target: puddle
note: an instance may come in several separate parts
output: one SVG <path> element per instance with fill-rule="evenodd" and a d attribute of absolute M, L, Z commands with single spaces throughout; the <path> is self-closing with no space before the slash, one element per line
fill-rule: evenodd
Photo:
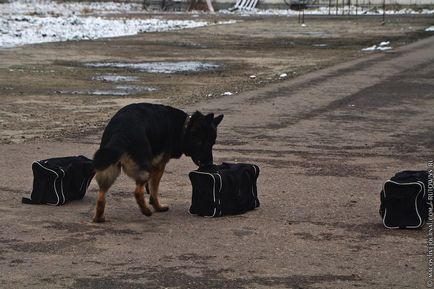
<path fill-rule="evenodd" d="M 116 86 L 114 89 L 110 90 L 100 90 L 78 91 L 59 91 L 59 93 L 64 94 L 86 95 L 112 96 L 125 96 L 149 92 L 156 91 L 159 89 L 152 87 L 151 87 L 129 86 L 125 85 L 126 86 Z"/>
<path fill-rule="evenodd" d="M 109 74 L 105 75 L 100 75 L 92 77 L 92 80 L 94 80 L 106 82 L 131 82 L 138 81 L 139 77 L 133 76 L 125 76 L 112 74 Z"/>
<path fill-rule="evenodd" d="M 103 68 L 122 68 L 135 70 L 143 72 L 168 74 L 173 73 L 179 73 L 192 72 L 207 71 L 216 69 L 220 67 L 220 65 L 215 63 L 211 63 L 195 61 L 186 61 L 170 62 L 164 61 L 166 62 L 154 62 L 132 63 L 91 63 L 85 64 L 86 67 Z"/>

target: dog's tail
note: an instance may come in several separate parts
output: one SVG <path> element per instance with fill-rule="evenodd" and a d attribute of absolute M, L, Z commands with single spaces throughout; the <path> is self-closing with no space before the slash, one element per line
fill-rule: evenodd
<path fill-rule="evenodd" d="M 116 164 L 119 160 L 120 159 L 123 152 L 122 150 L 110 147 L 104 147 L 97 150 L 94 155 L 93 162 L 94 169 L 98 171 L 98 170 L 102 170 L 110 166 L 111 165 Z"/>

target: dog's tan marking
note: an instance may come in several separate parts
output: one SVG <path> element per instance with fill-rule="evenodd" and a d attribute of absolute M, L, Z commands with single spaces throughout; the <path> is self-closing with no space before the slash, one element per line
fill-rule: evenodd
<path fill-rule="evenodd" d="M 104 222 L 105 220 L 104 215 L 105 203 L 106 205 L 105 196 L 106 193 L 115 181 L 119 175 L 121 170 L 119 164 L 114 164 L 116 165 L 112 165 L 101 171 L 97 171 L 95 177 L 99 187 L 99 191 L 97 200 L 96 204 L 96 208 L 95 215 L 93 221 L 96 222 Z"/>
<path fill-rule="evenodd" d="M 147 216 L 151 216 L 152 215 L 152 211 L 147 207 L 145 198 L 144 197 L 144 186 L 146 186 L 142 183 L 143 184 L 138 183 L 135 190 L 135 197 L 140 209 L 143 214 Z"/>
<path fill-rule="evenodd" d="M 160 204 L 159 199 L 158 191 L 160 182 L 165 169 L 165 164 L 163 164 L 158 167 L 154 167 L 151 172 L 150 179 L 150 202 L 154 208 L 157 212 L 163 212 L 168 211 L 169 207 L 166 205 Z"/>
<path fill-rule="evenodd" d="M 149 171 L 141 170 L 140 169 L 136 162 L 127 154 L 123 154 L 120 159 L 120 163 L 125 174 L 135 180 L 137 185 L 134 193 L 137 203 L 142 213 L 147 216 L 152 216 L 152 211 L 147 207 L 145 198 L 144 197 L 145 184 L 149 181 L 150 175 Z"/>
<path fill-rule="evenodd" d="M 133 179 L 137 182 L 144 183 L 148 182 L 149 178 L 149 172 L 140 169 L 139 167 L 133 159 L 127 154 L 123 154 L 121 157 L 120 162 L 123 170 L 125 174 Z"/>
<path fill-rule="evenodd" d="M 98 223 L 105 222 L 104 214 L 105 202 L 106 204 L 105 197 L 105 192 L 101 191 L 99 191 L 96 206 L 96 210 L 95 215 L 93 219 L 94 222 Z"/>
<path fill-rule="evenodd" d="M 114 164 L 116 165 L 112 165 L 101 171 L 97 171 L 95 177 L 96 180 L 99 186 L 101 191 L 107 192 L 108 190 L 115 181 L 120 174 L 120 168 L 119 164 Z"/>
<path fill-rule="evenodd" d="M 160 165 L 164 158 L 164 154 L 162 153 L 158 155 L 152 159 L 152 165 L 153 167 L 158 166 Z"/>

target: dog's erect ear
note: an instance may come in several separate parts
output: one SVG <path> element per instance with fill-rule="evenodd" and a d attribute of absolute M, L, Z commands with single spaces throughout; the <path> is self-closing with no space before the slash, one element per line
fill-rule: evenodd
<path fill-rule="evenodd" d="M 205 116 L 205 118 L 208 123 L 212 123 L 214 119 L 214 114 L 212 113 L 208 114 Z"/>
<path fill-rule="evenodd" d="M 213 123 L 216 127 L 220 124 L 223 119 L 224 115 L 222 114 L 213 119 Z"/>
<path fill-rule="evenodd" d="M 201 112 L 197 111 L 193 113 L 192 118 L 193 119 L 199 119 L 203 117 L 203 114 Z"/>
<path fill-rule="evenodd" d="M 206 126 L 208 119 L 207 121 L 207 116 L 203 115 L 201 112 L 197 111 L 193 113 L 193 114 L 191 117 L 189 126 L 190 130 L 192 133 L 196 133 L 196 131 L 198 131 L 202 130 L 204 126 Z"/>
<path fill-rule="evenodd" d="M 192 116 L 192 121 L 194 122 L 197 120 L 203 123 L 203 119 L 205 119 L 205 123 L 213 124 L 216 128 L 219 125 L 222 120 L 224 116 L 225 115 L 220 115 L 214 118 L 214 114 L 212 113 L 210 113 L 206 115 L 204 115 L 198 111 L 196 111 Z"/>

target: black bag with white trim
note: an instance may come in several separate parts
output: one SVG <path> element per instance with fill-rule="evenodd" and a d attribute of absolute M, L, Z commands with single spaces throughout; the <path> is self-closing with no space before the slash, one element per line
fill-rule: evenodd
<path fill-rule="evenodd" d="M 92 160 L 84 156 L 72 156 L 70 157 L 64 157 L 47 159 L 33 162 L 32 169 L 34 177 L 33 184 L 33 189 L 30 198 L 22 198 L 22 202 L 26 204 L 39 204 L 62 205 L 71 200 L 79 200 L 83 198 L 90 183 L 94 175 Z"/>
<path fill-rule="evenodd" d="M 428 209 L 431 204 L 428 200 L 428 171 L 403 171 L 395 174 L 390 180 L 386 181 L 380 194 L 381 203 L 380 208 L 380 213 L 384 227 L 392 229 L 398 228 L 405 229 L 415 229 L 420 228 L 424 225 L 428 218 Z"/>
<path fill-rule="evenodd" d="M 260 203 L 257 194 L 257 189 L 256 182 L 259 175 L 259 167 L 251 164 L 238 164 L 224 163 L 220 165 L 213 165 L 190 172 L 189 177 L 192 184 L 192 203 L 189 210 L 191 214 L 196 214 L 202 216 L 217 217 L 230 214 L 240 214 L 259 207 Z"/>

